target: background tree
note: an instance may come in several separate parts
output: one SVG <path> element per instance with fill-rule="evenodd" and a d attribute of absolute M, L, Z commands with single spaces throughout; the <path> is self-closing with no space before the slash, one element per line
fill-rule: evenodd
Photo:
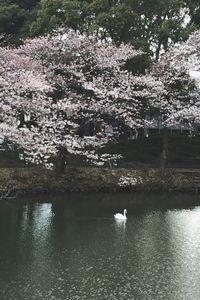
<path fill-rule="evenodd" d="M 32 34 L 36 35 L 48 32 L 57 26 L 64 25 L 71 27 L 75 30 L 95 33 L 97 37 L 106 40 L 112 39 L 117 45 L 123 42 L 128 42 L 138 49 L 141 49 L 150 55 L 154 55 L 157 61 L 161 52 L 167 50 L 170 45 L 185 40 L 194 28 L 191 22 L 187 22 L 188 18 L 192 18 L 197 13 L 198 3 L 193 4 L 189 1 L 188 3 L 183 0 L 142 1 L 138 0 L 124 0 L 118 1 L 100 0 L 86 1 L 55 0 L 53 1 L 41 0 L 37 18 L 32 27 Z"/>
<path fill-rule="evenodd" d="M 89 12 L 88 7 L 90 1 L 82 1 L 78 0 L 74 1 L 70 0 L 41 0 L 40 3 L 39 8 L 36 19 L 31 26 L 31 35 L 33 36 L 51 32 L 53 28 L 54 29 L 60 26 L 67 26 L 75 30 L 83 31 L 86 26 L 87 20 L 87 16 Z"/>
<path fill-rule="evenodd" d="M 35 10 L 39 0 L 33 0 L 29 1 L 25 0 L 16 0 L 18 1 L 10 0 L 2 0 L 0 4 L 0 34 L 4 34 L 4 41 L 8 43 L 16 44 L 17 45 L 21 43 L 21 39 L 28 36 L 29 34 L 29 27 L 35 16 Z"/>
<path fill-rule="evenodd" d="M 198 0 L 187 0 L 186 2 L 189 9 L 190 23 L 190 25 L 194 26 L 195 29 L 198 29 L 200 25 L 200 4 Z"/>
<path fill-rule="evenodd" d="M 168 145 L 167 140 L 168 136 L 166 131 L 173 126 L 177 127 L 186 126 L 189 130 L 193 131 L 195 123 L 199 122 L 200 110 L 200 93 L 199 86 L 200 74 L 199 45 L 200 37 L 199 30 L 191 35 L 187 42 L 172 48 L 160 58 L 162 59 L 153 66 L 152 74 L 161 80 L 163 84 L 163 94 L 157 104 L 153 102 L 153 107 L 158 109 L 157 112 L 159 114 L 162 121 L 163 131 L 163 143 L 162 162 L 161 164 L 163 168 L 166 166 L 167 160 Z M 194 73 L 195 71 L 196 78 L 194 78 Z"/>
<path fill-rule="evenodd" d="M 196 29 L 199 25 L 199 4 L 197 0 L 164 0 L 160 1 L 123 0 L 118 1 L 100 0 L 86 0 L 82 1 L 78 0 L 30 0 L 2 0 L 0 6 L 0 21 L 1 29 L 0 33 L 6 34 L 9 42 L 19 44 L 28 36 L 34 37 L 50 32 L 60 26 L 67 26 L 77 31 L 95 34 L 98 39 L 111 40 L 118 45 L 122 42 L 130 43 L 137 49 L 142 49 L 147 55 L 140 60 L 140 63 L 144 62 L 145 66 L 149 67 L 149 57 L 153 57 L 157 60 L 162 52 L 167 50 L 173 44 L 187 39 L 190 33 Z M 133 69 L 137 68 L 132 63 Z"/>

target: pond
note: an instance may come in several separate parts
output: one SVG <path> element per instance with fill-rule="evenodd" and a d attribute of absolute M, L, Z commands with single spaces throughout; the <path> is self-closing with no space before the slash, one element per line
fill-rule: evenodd
<path fill-rule="evenodd" d="M 128 194 L 81 195 L 69 194 L 69 195 L 50 197 L 49 196 L 26 199 L 20 201 L 0 203 L 0 300 L 7 300 L 42 300 L 47 299 L 68 300 L 101 300 L 134 300 L 155 300 L 159 299 L 172 300 L 200 300 L 200 207 L 194 205 L 200 201 L 199 196 L 183 196 Z M 113 214 L 121 211 L 126 207 L 128 211 L 127 220 L 118 222 L 113 218 Z"/>

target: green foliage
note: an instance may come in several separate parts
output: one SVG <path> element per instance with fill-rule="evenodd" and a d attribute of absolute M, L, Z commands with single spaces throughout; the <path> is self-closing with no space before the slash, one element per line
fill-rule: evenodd
<path fill-rule="evenodd" d="M 29 10 L 33 8 L 38 4 L 40 0 L 14 0 L 16 1 L 12 0 L 12 2 L 14 2 L 18 5 L 26 10 Z"/>
<path fill-rule="evenodd" d="M 0 5 L 0 31 L 1 33 L 14 34 L 18 33 L 19 28 L 21 27 L 25 19 L 25 11 L 16 4 L 10 3 L 8 4 L 10 5 Z"/>
<path fill-rule="evenodd" d="M 186 40 L 189 34 L 194 30 L 200 26 L 200 0 L 104 0 L 1 0 L 0 7 L 0 32 L 9 36 L 9 41 L 15 43 L 20 43 L 20 39 L 23 39 L 29 36 L 35 36 L 44 34 L 59 26 L 65 25 L 81 32 L 95 33 L 98 37 L 106 40 L 111 39 L 117 44 L 124 42 L 129 42 L 137 48 L 141 49 L 150 56 L 154 56 L 155 60 L 159 58 L 161 51 L 167 50 L 170 45 L 180 41 Z M 186 24 L 184 20 L 186 16 L 190 21 Z"/>
<path fill-rule="evenodd" d="M 137 30 L 135 30 L 139 21 L 138 15 L 132 11 L 131 11 L 130 7 L 125 5 L 126 4 L 119 4 L 121 5 L 114 6 L 110 8 L 107 12 L 105 11 L 97 15 L 95 21 L 99 28 L 104 28 L 105 32 L 116 44 L 120 44 L 122 42 L 129 42 L 132 40 L 133 36 L 137 36 L 138 34 Z"/>
<path fill-rule="evenodd" d="M 137 48 L 143 49 L 147 54 L 154 55 L 157 60 L 162 49 L 166 50 L 172 44 L 186 39 L 192 30 L 194 30 L 199 17 L 199 4 L 197 0 L 143 0 L 121 0 L 117 1 L 111 0 L 87 0 L 83 1 L 79 0 L 41 0 L 36 19 L 31 26 L 31 35 L 39 35 L 50 31 L 54 28 L 61 25 L 66 25 L 81 32 L 85 31 L 89 33 L 93 32 L 99 37 L 106 40 L 111 39 L 117 44 L 124 42 L 129 42 Z M 185 15 L 190 13 L 192 21 L 185 25 Z"/>
<path fill-rule="evenodd" d="M 36 19 L 31 26 L 31 33 L 34 37 L 34 35 L 40 35 L 50 31 L 58 26 L 65 25 L 69 26 L 75 30 L 80 30 L 81 32 L 84 27 L 86 14 L 87 1 L 79 1 L 73 0 L 75 1 L 61 0 L 41 0 L 40 5 Z"/>
<path fill-rule="evenodd" d="M 33 19 L 32 13 L 32 9 L 36 6 L 39 0 L 16 0 L 18 1 L 12 0 L 2 0 L 0 4 L 0 34 L 6 35 L 3 42 L 9 43 L 20 44 L 20 42 L 21 38 L 29 36 L 28 35 L 29 29 L 29 25 L 30 23 Z"/>
<path fill-rule="evenodd" d="M 199 0 L 188 0 L 186 1 L 188 8 L 189 6 L 191 20 L 190 23 L 191 24 L 196 28 L 200 28 L 200 4 Z"/>
<path fill-rule="evenodd" d="M 146 71 L 150 66 L 152 62 L 152 61 L 149 55 L 145 54 L 141 54 L 141 55 L 136 56 L 130 60 L 127 61 L 125 65 L 125 69 L 131 72 L 136 75 L 138 74 L 142 74 L 145 75 Z"/>

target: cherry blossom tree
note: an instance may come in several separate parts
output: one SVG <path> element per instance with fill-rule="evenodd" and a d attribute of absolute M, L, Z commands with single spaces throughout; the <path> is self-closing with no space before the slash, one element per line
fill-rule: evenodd
<path fill-rule="evenodd" d="M 199 76 L 195 78 L 194 74 L 199 75 L 200 65 L 199 47 L 200 45 L 200 32 L 197 32 L 192 34 L 187 42 L 176 46 L 163 55 L 159 62 L 154 65 L 151 72 L 152 76 L 159 78 L 163 85 L 163 92 L 157 101 L 153 101 L 152 106 L 157 112 L 162 121 L 163 131 L 163 141 L 162 166 L 166 166 L 167 154 L 167 130 L 174 126 L 179 128 L 186 125 L 188 129 L 192 131 L 195 123 L 198 123 L 200 119 L 200 103 Z"/>
<path fill-rule="evenodd" d="M 136 77 L 127 71 L 123 67 L 127 60 L 141 53 L 134 50 L 131 46 L 123 44 L 118 48 L 109 43 L 98 41 L 91 37 L 84 35 L 77 34 L 71 30 L 61 30 L 53 34 L 27 41 L 24 45 L 16 49 L 1 48 L 0 76 L 0 116 L 1 120 L 0 129 L 3 135 L 13 142 L 18 144 L 24 151 L 26 160 L 52 168 L 52 157 L 63 157 L 65 151 L 77 155 L 84 155 L 89 159 L 97 161 L 101 158 L 101 163 L 111 158 L 108 154 L 100 157 L 94 150 L 101 147 L 109 140 L 105 137 L 100 139 L 95 136 L 88 139 L 69 133 L 69 127 L 80 128 L 80 119 L 89 118 L 96 119 L 105 123 L 105 116 L 119 119 L 130 128 L 143 127 L 145 112 L 150 104 L 162 91 L 162 83 L 158 80 L 154 80 L 151 75 Z M 21 114 L 28 114 L 31 121 L 22 123 L 17 122 Z"/>

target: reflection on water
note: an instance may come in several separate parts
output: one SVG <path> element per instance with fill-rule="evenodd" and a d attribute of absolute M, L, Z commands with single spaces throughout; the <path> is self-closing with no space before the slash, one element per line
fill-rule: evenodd
<path fill-rule="evenodd" d="M 71 194 L 63 198 L 47 199 L 43 202 L 35 203 L 29 199 L 28 203 L 19 203 L 0 204 L 0 300 L 48 299 L 65 300 L 86 299 L 133 300 L 155 300 L 160 299 L 173 300 L 200 300 L 200 208 L 196 207 L 189 209 L 164 208 L 161 202 L 165 196 L 154 196 L 153 202 L 148 200 L 145 195 L 104 195 L 80 196 Z M 113 216 L 115 212 L 123 209 L 125 205 L 128 209 L 128 220 L 115 220 Z M 197 200 L 192 197 L 183 200 L 191 203 Z M 179 199 L 173 198 L 171 202 L 180 205 Z M 158 203 L 161 209 L 154 209 L 152 202 L 156 207 Z M 144 209 L 141 204 L 146 201 L 145 205 L 149 209 Z"/>
<path fill-rule="evenodd" d="M 118 241 L 118 244 L 120 248 L 124 249 L 125 242 L 126 238 L 126 220 L 115 219 L 115 225 L 116 233 L 116 237 Z"/>

